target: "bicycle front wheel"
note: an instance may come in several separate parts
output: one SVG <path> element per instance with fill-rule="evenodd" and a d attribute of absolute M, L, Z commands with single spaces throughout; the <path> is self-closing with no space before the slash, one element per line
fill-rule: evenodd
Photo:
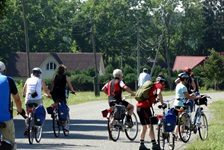
<path fill-rule="evenodd" d="M 191 121 L 189 115 L 186 113 L 184 113 L 180 116 L 178 122 L 179 120 L 178 127 L 180 139 L 185 143 L 188 142 L 191 136 L 191 128 L 190 130 L 191 126 Z"/>
<path fill-rule="evenodd" d="M 200 117 L 200 122 L 198 127 L 199 133 L 199 137 L 200 135 L 201 140 L 206 140 L 208 137 L 208 124 L 207 119 L 205 115 L 206 114 L 202 114 Z"/>
<path fill-rule="evenodd" d="M 38 144 L 41 140 L 42 136 L 42 126 L 36 126 L 35 129 L 35 139 Z"/>
<path fill-rule="evenodd" d="M 109 138 L 114 141 L 115 141 L 115 142 L 119 139 L 121 126 L 117 124 L 120 123 L 116 120 L 115 120 L 113 116 L 110 116 L 108 119 L 107 127 L 108 127 Z"/>
<path fill-rule="evenodd" d="M 53 130 L 55 137 L 59 137 L 60 133 L 60 122 L 58 117 L 57 112 L 53 114 Z"/>
<path fill-rule="evenodd" d="M 64 130 L 63 131 L 64 135 L 67 136 L 69 135 L 70 121 L 70 117 L 68 113 L 67 120 L 65 122 L 65 126 L 66 126 Z"/>
<path fill-rule="evenodd" d="M 131 116 L 132 122 L 132 126 L 128 126 L 126 125 L 125 133 L 128 139 L 132 141 L 137 137 L 138 131 L 138 123 L 137 118 L 134 112 Z"/>
<path fill-rule="evenodd" d="M 160 124 L 158 126 L 158 135 L 157 133 L 158 139 L 158 145 L 161 150 L 165 150 L 165 133 L 163 131 L 163 126 L 164 125 Z"/>
<path fill-rule="evenodd" d="M 174 150 L 175 144 L 175 137 L 174 133 L 170 132 L 168 132 L 167 135 L 167 139 L 168 149 L 170 150 Z"/>
<path fill-rule="evenodd" d="M 28 136 L 29 144 L 33 144 L 34 136 L 35 136 L 34 127 L 35 129 L 34 124 L 32 117 L 28 119 Z"/>

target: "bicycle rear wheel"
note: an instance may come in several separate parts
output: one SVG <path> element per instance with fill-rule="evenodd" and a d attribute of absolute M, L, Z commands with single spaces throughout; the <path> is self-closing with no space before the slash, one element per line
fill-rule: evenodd
<path fill-rule="evenodd" d="M 199 137 L 200 135 L 201 140 L 206 140 L 208 137 L 208 124 L 207 119 L 205 115 L 206 114 L 202 114 L 200 117 L 200 122 L 198 127 L 199 133 Z"/>
<path fill-rule="evenodd" d="M 132 122 L 133 123 L 131 128 L 131 126 L 128 126 L 126 125 L 125 133 L 128 139 L 132 141 L 133 140 L 137 137 L 138 131 L 138 123 L 137 118 L 135 114 L 134 112 L 131 116 Z M 123 119 L 126 120 L 126 119 L 127 118 Z"/>
<path fill-rule="evenodd" d="M 165 150 L 165 133 L 163 131 L 163 125 L 161 124 L 159 125 L 158 126 L 158 135 L 157 133 L 158 139 L 158 145 L 161 150 Z"/>
<path fill-rule="evenodd" d="M 36 126 L 35 129 L 35 139 L 38 144 L 41 140 L 42 136 L 42 126 Z"/>
<path fill-rule="evenodd" d="M 65 122 L 66 126 L 66 130 L 63 130 L 64 135 L 67 136 L 69 135 L 70 121 L 70 117 L 68 113 L 67 120 Z"/>
<path fill-rule="evenodd" d="M 187 113 L 183 113 L 180 117 L 178 121 L 179 121 L 178 126 L 179 134 L 180 138 L 184 143 L 188 142 L 191 136 L 191 128 L 190 130 L 191 126 L 190 128 L 191 124 L 191 121 L 189 115 Z"/>
<path fill-rule="evenodd" d="M 34 136 L 35 136 L 34 127 L 34 123 L 32 117 L 28 119 L 28 138 L 29 144 L 33 144 Z"/>
<path fill-rule="evenodd" d="M 122 126 L 118 125 L 118 121 L 116 120 L 114 120 L 114 119 L 111 115 L 108 119 L 107 127 L 108 127 L 109 138 L 114 141 L 116 142 L 119 138 L 120 134 L 120 127 Z"/>
<path fill-rule="evenodd" d="M 57 112 L 56 111 L 53 115 L 53 130 L 55 137 L 59 137 L 60 133 L 60 123 Z"/>

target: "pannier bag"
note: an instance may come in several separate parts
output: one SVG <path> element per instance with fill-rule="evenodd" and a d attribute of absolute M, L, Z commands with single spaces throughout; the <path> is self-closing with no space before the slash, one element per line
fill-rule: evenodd
<path fill-rule="evenodd" d="M 44 123 L 46 116 L 46 112 L 43 105 L 41 104 L 35 109 L 34 114 L 34 121 L 36 126 L 42 126 Z"/>
<path fill-rule="evenodd" d="M 121 105 L 115 105 L 114 114 L 114 119 L 120 120 L 124 118 L 125 114 L 125 106 Z"/>
<path fill-rule="evenodd" d="M 165 113 L 164 120 L 164 126 L 165 132 L 172 132 L 174 130 L 176 123 L 176 115 L 175 110 L 176 109 L 172 108 L 170 109 Z"/>
<path fill-rule="evenodd" d="M 53 112 L 53 110 L 52 106 L 50 106 L 45 109 L 47 109 L 47 113 L 50 114 L 54 113 Z"/>
<path fill-rule="evenodd" d="M 152 81 L 147 81 L 141 86 L 140 86 L 136 92 L 135 98 L 137 101 L 141 101 L 149 99 L 148 93 L 152 86 L 154 85 Z"/>
<path fill-rule="evenodd" d="M 64 121 L 68 120 L 67 119 L 68 114 L 69 112 L 69 108 L 66 104 L 65 101 L 62 101 L 60 105 L 58 107 L 58 112 L 59 120 Z"/>
<path fill-rule="evenodd" d="M 106 108 L 105 110 L 101 111 L 102 115 L 104 118 L 107 117 L 108 111 Z"/>

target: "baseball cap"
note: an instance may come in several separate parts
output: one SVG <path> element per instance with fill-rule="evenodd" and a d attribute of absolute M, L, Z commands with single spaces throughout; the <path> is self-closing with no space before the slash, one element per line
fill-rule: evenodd
<path fill-rule="evenodd" d="M 4 71 L 6 69 L 5 65 L 1 60 L 0 62 L 0 71 Z"/>
<path fill-rule="evenodd" d="M 148 69 L 146 68 L 143 69 L 144 72 L 148 72 Z"/>

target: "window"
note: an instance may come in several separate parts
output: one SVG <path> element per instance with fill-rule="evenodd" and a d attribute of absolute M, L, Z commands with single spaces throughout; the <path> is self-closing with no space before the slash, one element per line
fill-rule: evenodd
<path fill-rule="evenodd" d="M 45 70 L 55 70 L 56 68 L 56 64 L 54 62 L 51 62 L 47 63 L 47 69 Z"/>

